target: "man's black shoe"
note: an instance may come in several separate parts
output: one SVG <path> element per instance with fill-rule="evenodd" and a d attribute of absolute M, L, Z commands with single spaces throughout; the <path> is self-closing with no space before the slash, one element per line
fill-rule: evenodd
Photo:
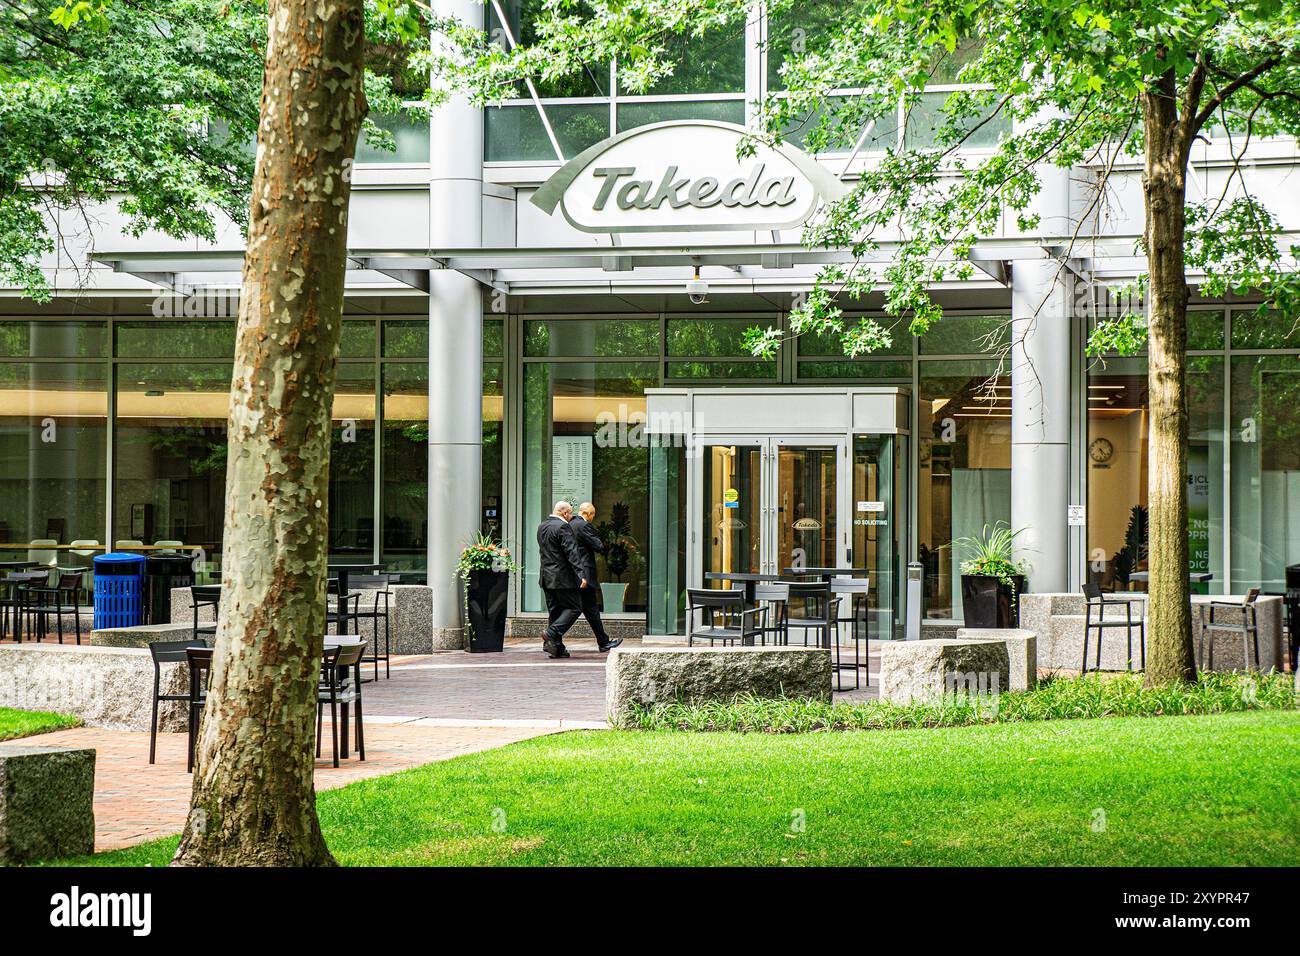
<path fill-rule="evenodd" d="M 598 645 L 600 651 L 605 652 L 610 650 L 618 646 L 623 642 L 624 638 L 615 638 L 603 644 Z"/>
<path fill-rule="evenodd" d="M 562 658 L 567 658 L 571 656 L 568 650 L 561 645 L 555 645 L 545 641 L 542 648 L 549 658 L 555 659 Z"/>

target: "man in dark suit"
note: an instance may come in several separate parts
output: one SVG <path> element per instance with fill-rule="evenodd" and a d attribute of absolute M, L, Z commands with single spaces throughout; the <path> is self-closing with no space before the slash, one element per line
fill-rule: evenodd
<path fill-rule="evenodd" d="M 541 522 L 536 533 L 539 550 L 539 583 L 544 592 L 548 611 L 548 623 L 543 649 L 550 658 L 568 658 L 570 654 L 563 644 L 564 635 L 580 615 L 582 605 L 580 593 L 587 583 L 583 573 L 584 559 L 568 519 L 572 516 L 572 507 L 567 501 L 557 501 L 551 515 Z"/>
<path fill-rule="evenodd" d="M 580 590 L 582 613 L 596 637 L 600 651 L 607 651 L 621 643 L 622 639 L 611 639 L 606 632 L 600 615 L 598 583 L 595 556 L 604 550 L 604 546 L 593 526 L 596 513 L 592 502 L 584 502 L 579 506 L 578 513 L 570 522 L 584 559 L 583 576 L 588 583 Z"/>

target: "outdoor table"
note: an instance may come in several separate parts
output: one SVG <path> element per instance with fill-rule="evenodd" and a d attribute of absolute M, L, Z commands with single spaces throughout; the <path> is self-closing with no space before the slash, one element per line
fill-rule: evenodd
<path fill-rule="evenodd" d="M 706 580 L 718 580 L 735 582 L 741 584 L 744 592 L 744 601 L 748 607 L 754 607 L 756 603 L 756 584 L 762 582 L 773 582 L 782 581 L 783 577 L 779 574 L 739 572 L 707 572 L 704 576 Z"/>
<path fill-rule="evenodd" d="M 32 561 L 0 561 L 0 570 L 9 571 L 23 571 L 38 567 L 40 563 Z"/>
<path fill-rule="evenodd" d="M 821 578 L 824 582 L 828 582 L 835 577 L 863 577 L 868 575 L 868 570 L 859 568 L 811 567 L 799 568 L 789 567 L 784 569 L 784 575 L 795 576 L 816 577 Z"/>

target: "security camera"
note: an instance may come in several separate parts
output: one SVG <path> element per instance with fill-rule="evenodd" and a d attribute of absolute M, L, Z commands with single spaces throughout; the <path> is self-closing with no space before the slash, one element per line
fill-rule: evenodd
<path fill-rule="evenodd" d="M 708 282 L 700 278 L 698 270 L 696 270 L 694 277 L 686 282 L 686 292 L 692 304 L 699 305 L 708 302 Z"/>

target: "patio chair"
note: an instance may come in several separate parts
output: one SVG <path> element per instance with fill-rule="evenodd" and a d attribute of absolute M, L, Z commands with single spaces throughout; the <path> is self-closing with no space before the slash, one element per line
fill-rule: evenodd
<path fill-rule="evenodd" d="M 46 635 L 50 617 L 54 618 L 60 645 L 64 643 L 63 617 L 68 614 L 73 615 L 76 643 L 81 644 L 80 616 L 82 608 L 81 599 L 83 568 L 70 569 L 58 569 L 59 576 L 55 585 L 32 584 L 25 588 L 28 598 L 24 607 L 29 627 L 34 621 L 37 642 L 43 641 Z"/>
<path fill-rule="evenodd" d="M 359 628 L 359 613 L 361 593 L 352 591 L 347 595 L 327 594 L 326 619 L 326 632 L 328 633 L 330 624 L 334 624 L 334 634 L 356 633 Z"/>
<path fill-rule="evenodd" d="M 814 633 L 818 646 L 831 647 L 838 644 L 838 617 L 839 599 L 833 596 L 830 582 L 792 583 L 788 585 L 789 595 L 788 607 L 785 623 L 787 644 L 790 631 L 796 629 L 803 631 L 803 643 L 807 647 L 809 631 Z"/>
<path fill-rule="evenodd" d="M 367 642 L 349 634 L 350 642 L 330 645 L 328 636 L 322 659 L 322 668 L 317 697 L 318 714 L 317 727 L 317 757 L 321 756 L 321 745 L 323 714 L 326 705 L 330 706 L 333 743 L 333 767 L 340 766 L 340 704 L 342 708 L 342 755 L 346 759 L 348 743 L 347 739 L 348 705 L 352 704 L 355 726 L 356 748 L 360 762 L 365 760 L 363 723 L 361 667 Z"/>
<path fill-rule="evenodd" d="M 195 757 L 195 744 L 202 714 L 208 695 L 208 688 L 214 650 L 196 641 L 194 645 L 185 650 L 186 658 L 189 668 L 189 702 L 187 764 L 187 772 L 193 772 Z"/>
<path fill-rule="evenodd" d="M 7 634 L 13 634 L 16 640 L 21 642 L 25 623 L 27 623 L 27 608 L 33 599 L 29 593 L 29 587 L 47 587 L 51 572 L 46 570 L 23 572 L 12 572 L 3 579 L 4 594 L 0 601 L 0 630 Z"/>
<path fill-rule="evenodd" d="M 1198 607 L 1200 630 L 1199 655 L 1207 670 L 1213 670 L 1214 645 L 1216 634 L 1223 633 L 1241 636 L 1243 644 L 1243 666 L 1245 670 L 1260 670 L 1258 611 L 1257 600 L 1261 589 L 1251 588 L 1243 602 L 1211 601 Z M 1240 612 L 1240 622 L 1215 621 L 1215 609 Z M 1251 668 L 1250 651 L 1253 644 L 1255 666 Z M 1208 660 L 1205 654 L 1208 637 Z"/>
<path fill-rule="evenodd" d="M 207 641 L 182 640 L 153 642 L 149 646 L 154 668 L 153 697 L 150 736 L 149 764 L 155 763 L 159 703 L 165 701 L 192 702 L 192 690 L 182 694 L 161 694 L 161 664 L 187 662 L 189 648 L 207 648 Z"/>
<path fill-rule="evenodd" d="M 192 627 L 192 639 L 197 640 L 202 636 L 215 636 L 216 632 L 222 590 L 219 585 L 195 585 L 190 587 L 191 597 Z M 212 607 L 214 620 L 209 622 L 201 622 L 199 619 L 201 608 Z"/>
<path fill-rule="evenodd" d="M 708 640 L 711 646 L 720 640 L 723 645 L 736 644 L 753 645 L 762 634 L 767 617 L 767 608 L 746 608 L 743 589 L 700 589 L 688 588 L 687 636 L 689 646 L 693 646 L 694 639 Z M 704 612 L 703 626 L 695 627 L 695 612 Z"/>
<path fill-rule="evenodd" d="M 369 660 L 374 666 L 374 681 L 378 680 L 380 659 L 385 663 L 385 676 L 390 678 L 390 626 L 391 576 L 386 574 L 370 575 L 352 575 L 349 579 L 349 587 L 357 590 L 357 609 L 354 616 L 358 632 L 362 620 L 372 621 L 373 628 Z M 383 649 L 380 653 L 380 623 L 381 619 L 383 623 Z M 363 603 L 362 598 L 368 599 L 368 603 Z"/>
<path fill-rule="evenodd" d="M 1097 631 L 1097 644 L 1094 670 L 1101 671 L 1102 641 L 1106 629 L 1124 628 L 1127 642 L 1126 670 L 1132 670 L 1133 631 L 1137 630 L 1141 665 L 1140 669 L 1145 671 L 1145 620 L 1142 612 L 1144 608 L 1140 606 L 1138 619 L 1134 621 L 1132 612 L 1139 599 L 1108 599 L 1096 581 L 1090 581 L 1083 586 L 1086 601 L 1085 614 L 1085 630 L 1080 674 L 1086 673 L 1089 642 L 1092 630 Z M 1106 608 L 1124 608 L 1124 617 L 1106 618 Z"/>
<path fill-rule="evenodd" d="M 57 539 L 50 538 L 32 539 L 27 555 L 27 560 L 42 566 L 54 566 L 57 562 Z"/>

